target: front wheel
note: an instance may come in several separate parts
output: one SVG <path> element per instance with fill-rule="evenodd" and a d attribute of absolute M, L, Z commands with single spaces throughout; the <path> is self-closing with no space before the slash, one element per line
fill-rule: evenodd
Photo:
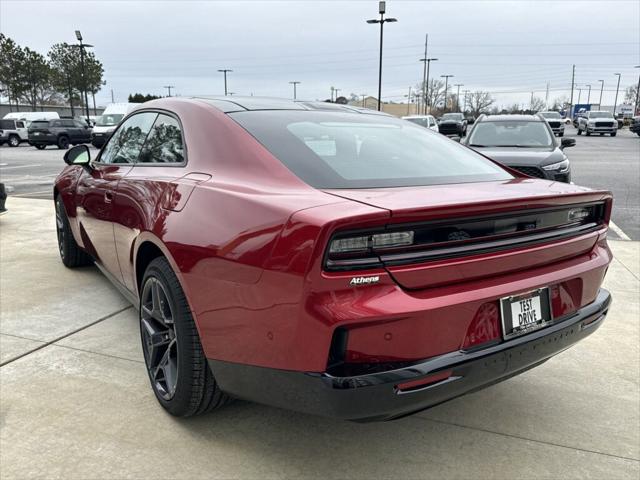
<path fill-rule="evenodd" d="M 8 140 L 8 143 L 9 147 L 18 147 L 20 143 L 20 141 L 19 137 L 15 135 L 11 135 Z"/>
<path fill-rule="evenodd" d="M 146 270 L 142 281 L 139 314 L 142 345 L 146 367 L 152 388 L 160 404 L 172 415 L 184 417 L 205 413 L 220 407 L 227 403 L 229 398 L 219 387 L 209 367 L 200 342 L 199 336 L 183 291 L 176 276 L 167 260 L 163 257 L 158 257 L 151 262 Z"/>
<path fill-rule="evenodd" d="M 586 136 L 590 136 L 591 134 L 592 133 L 588 130 L 585 130 L 585 134 Z"/>
<path fill-rule="evenodd" d="M 577 131 L 577 135 L 581 135 L 582 132 L 580 128 L 578 127 Z"/>
<path fill-rule="evenodd" d="M 614 132 L 610 134 L 612 136 L 610 137 L 615 137 L 617 134 L 617 132 Z"/>
<path fill-rule="evenodd" d="M 59 251 L 61 259 L 64 265 L 69 268 L 73 268 L 81 266 L 90 265 L 92 261 L 91 257 L 79 247 L 73 236 L 63 202 L 59 195 L 55 200 L 56 229 Z"/>

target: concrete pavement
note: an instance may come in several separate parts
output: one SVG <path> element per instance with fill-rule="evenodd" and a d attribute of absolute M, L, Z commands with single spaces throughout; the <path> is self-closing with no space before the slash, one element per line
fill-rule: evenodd
<path fill-rule="evenodd" d="M 0 218 L 0 384 L 0 478 L 314 478 L 580 478 L 637 479 L 640 473 L 640 242 L 610 242 L 616 257 L 604 282 L 615 298 L 608 319 L 594 335 L 539 367 L 506 382 L 399 421 L 363 425 L 308 416 L 240 401 L 218 412 L 198 418 L 175 419 L 164 412 L 153 397 L 142 361 L 136 313 L 94 267 L 75 270 L 65 269 L 58 258 L 51 201 L 9 198 L 9 213 Z"/>

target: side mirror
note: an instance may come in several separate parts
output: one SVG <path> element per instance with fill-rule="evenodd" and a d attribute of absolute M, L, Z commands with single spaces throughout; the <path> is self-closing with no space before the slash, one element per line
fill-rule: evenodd
<path fill-rule="evenodd" d="M 65 153 L 64 158 L 65 163 L 69 165 L 78 165 L 85 166 L 89 165 L 91 159 L 89 149 L 86 145 L 82 144 L 73 147 Z"/>
<path fill-rule="evenodd" d="M 576 140 L 572 138 L 562 138 L 560 148 L 563 149 L 568 147 L 572 147 L 576 145 Z"/>

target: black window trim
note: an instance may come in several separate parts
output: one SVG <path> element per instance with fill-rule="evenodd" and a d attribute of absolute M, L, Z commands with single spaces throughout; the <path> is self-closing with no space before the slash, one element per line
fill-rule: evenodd
<path fill-rule="evenodd" d="M 100 165 L 113 165 L 120 166 L 143 167 L 185 167 L 188 162 L 187 146 L 184 135 L 184 129 L 181 121 L 178 115 L 166 109 L 154 108 L 145 108 L 132 111 L 123 118 L 118 126 L 113 132 L 107 141 L 100 150 L 95 160 L 91 161 L 93 167 L 94 163 Z M 164 114 L 173 118 L 178 122 L 182 139 L 184 154 L 184 158 L 183 162 L 161 163 L 137 163 L 137 157 L 135 162 L 111 164 L 100 163 L 100 159 L 104 151 L 106 146 L 113 137 L 127 120 L 135 115 L 145 113 Z M 157 115 L 141 146 L 140 153 L 144 148 L 148 137 L 157 119 Z"/>

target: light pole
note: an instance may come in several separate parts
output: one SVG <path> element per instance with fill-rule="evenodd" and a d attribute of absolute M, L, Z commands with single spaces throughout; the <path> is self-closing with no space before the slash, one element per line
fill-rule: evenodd
<path fill-rule="evenodd" d="M 223 73 L 224 77 L 224 89 L 225 95 L 226 97 L 228 93 L 227 86 L 227 73 L 229 72 L 233 72 L 233 70 L 229 69 L 218 69 L 218 73 L 219 72 Z"/>
<path fill-rule="evenodd" d="M 588 84 L 584 86 L 588 87 L 588 95 L 587 104 L 590 105 L 590 98 L 591 90 L 591 86 L 592 85 Z"/>
<path fill-rule="evenodd" d="M 448 75 L 441 75 L 441 78 L 445 78 L 445 82 L 444 101 L 444 110 L 446 113 L 447 105 L 447 99 L 448 83 L 448 79 L 455 76 L 450 74 Z"/>
<path fill-rule="evenodd" d="M 389 22 L 397 22 L 397 18 L 384 18 L 386 7 L 386 1 L 379 1 L 379 9 L 380 19 L 373 19 L 365 21 L 369 24 L 380 24 L 380 37 L 379 58 L 378 93 L 378 101 L 377 110 L 380 111 L 381 109 L 381 94 L 382 72 L 382 65 L 383 43 L 383 31 L 384 23 Z"/>
<path fill-rule="evenodd" d="M 86 47 L 92 48 L 94 46 L 87 44 L 83 43 L 83 39 L 80 31 L 76 29 L 75 33 L 76 37 L 79 42 L 80 54 L 81 58 L 82 80 L 82 86 L 85 106 L 86 120 L 89 123 L 89 110 L 87 90 L 87 86 L 85 66 L 84 56 Z"/>
<path fill-rule="evenodd" d="M 334 88 L 335 96 L 335 101 L 337 101 L 339 94 L 338 96 L 338 92 L 342 89 Z"/>
<path fill-rule="evenodd" d="M 163 86 L 163 88 L 167 89 L 168 93 L 168 97 L 171 97 L 171 89 L 176 87 L 172 85 L 166 85 L 168 86 Z"/>
<path fill-rule="evenodd" d="M 407 97 L 407 117 L 410 113 L 410 108 L 411 100 L 412 88 L 410 85 Z"/>
<path fill-rule="evenodd" d="M 470 90 L 464 90 L 464 112 L 468 111 L 467 110 L 467 103 L 468 95 L 470 92 Z"/>
<path fill-rule="evenodd" d="M 456 106 L 456 111 L 459 111 L 459 99 L 460 87 L 465 85 L 463 84 L 456 84 L 453 86 L 457 86 Z"/>
<path fill-rule="evenodd" d="M 302 82 L 299 81 L 291 81 L 288 83 L 293 85 L 293 99 L 295 100 L 297 99 L 297 95 L 296 86 Z"/>
<path fill-rule="evenodd" d="M 619 73 L 615 73 L 613 74 L 618 76 L 618 78 L 616 92 L 614 104 L 614 109 L 613 114 L 615 118 L 617 106 L 617 100 L 619 91 L 619 87 L 621 78 L 621 74 Z"/>
<path fill-rule="evenodd" d="M 639 101 L 640 89 L 640 75 L 639 73 L 638 83 L 636 92 L 636 96 L 634 108 L 634 115 L 636 115 L 639 113 L 640 105 Z M 640 65 L 638 65 L 633 68 L 640 68 Z"/>
<path fill-rule="evenodd" d="M 365 108 L 366 108 L 366 98 L 367 94 L 365 93 L 361 93 L 362 101 L 362 107 Z"/>
<path fill-rule="evenodd" d="M 423 84 L 422 93 L 424 101 L 424 113 L 426 116 L 426 107 L 427 85 L 427 64 L 430 63 L 427 58 L 428 38 L 428 34 L 426 34 L 425 41 L 425 47 L 424 58 L 419 59 L 420 62 L 423 62 Z"/>
<path fill-rule="evenodd" d="M 577 104 L 580 104 L 581 92 L 581 88 L 577 87 L 576 88 L 578 91 L 578 99 Z"/>
<path fill-rule="evenodd" d="M 601 82 L 601 89 L 599 102 L 598 107 L 600 110 L 602 107 L 602 99 L 604 83 L 604 80 L 599 80 L 597 81 Z"/>
<path fill-rule="evenodd" d="M 430 69 L 430 62 L 439 60 L 436 58 L 428 58 L 424 59 L 419 59 L 419 61 L 424 61 L 426 65 L 426 75 L 424 89 L 424 93 L 425 97 L 424 102 L 424 114 L 427 115 L 427 107 L 429 106 L 428 95 L 429 95 L 428 90 L 429 79 Z"/>

